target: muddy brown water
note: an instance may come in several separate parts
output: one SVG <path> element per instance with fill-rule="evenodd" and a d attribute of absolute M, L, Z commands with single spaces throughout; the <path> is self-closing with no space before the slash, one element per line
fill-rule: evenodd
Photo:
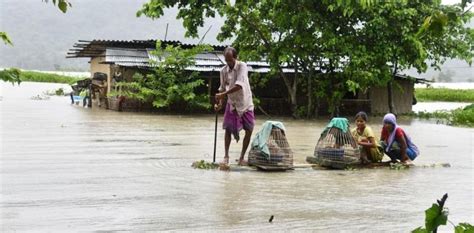
<path fill-rule="evenodd" d="M 421 164 L 450 163 L 451 168 L 417 168 L 406 170 L 392 170 L 386 169 L 343 171 L 326 171 L 303 169 L 281 173 L 270 173 L 246 171 L 232 172 L 198 170 L 190 168 L 191 162 L 202 159 L 213 160 L 214 115 L 185 116 L 136 113 L 125 113 L 70 105 L 68 97 L 52 97 L 48 100 L 32 100 L 30 97 L 62 86 L 57 84 L 25 83 L 18 87 L 2 82 L 0 108 L 1 112 L 0 209 L 1 232 L 130 231 L 220 231 L 224 230 L 247 231 L 266 231 L 285 230 L 327 232 L 337 231 L 406 232 L 424 224 L 424 210 L 445 193 L 450 194 L 446 204 L 449 209 L 449 221 L 474 223 L 473 176 L 474 130 L 413 119 L 402 119 L 399 123 L 410 134 L 422 153 L 415 163 Z M 271 120 L 280 120 L 285 124 L 290 145 L 293 149 L 296 163 L 304 163 L 306 156 L 312 155 L 316 141 L 328 120 L 323 119 L 307 121 L 276 117 Z M 220 160 L 223 153 L 223 131 L 219 129 L 217 152 Z M 231 144 L 231 159 L 237 159 L 241 144 Z M 369 123 L 378 134 L 381 118 L 371 118 Z M 266 119 L 263 115 L 257 117 L 256 131 Z M 446 226 L 441 231 L 452 231 L 452 226 Z M 272 223 L 267 222 L 271 215 L 275 216 Z"/>

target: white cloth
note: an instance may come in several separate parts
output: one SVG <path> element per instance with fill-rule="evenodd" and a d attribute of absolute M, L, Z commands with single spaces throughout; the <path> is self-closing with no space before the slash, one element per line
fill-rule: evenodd
<path fill-rule="evenodd" d="M 249 82 L 247 65 L 244 63 L 237 60 L 233 70 L 231 70 L 228 65 L 223 67 L 220 72 L 220 83 L 219 92 L 227 91 L 238 85 L 243 88 L 238 91 L 228 94 L 228 103 L 230 103 L 232 112 L 235 108 L 240 117 L 244 113 L 248 111 L 252 111 L 254 108 L 252 97 L 252 94 Z"/>

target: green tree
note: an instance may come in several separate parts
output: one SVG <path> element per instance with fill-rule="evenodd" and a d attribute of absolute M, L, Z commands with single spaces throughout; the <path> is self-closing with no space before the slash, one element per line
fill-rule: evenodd
<path fill-rule="evenodd" d="M 363 8 L 361 28 L 359 37 L 366 50 L 364 53 L 354 54 L 351 59 L 364 61 L 365 69 L 378 75 L 380 84 L 386 83 L 389 96 L 389 106 L 390 112 L 397 113 L 393 101 L 392 86 L 394 74 L 405 69 L 414 68 L 421 73 L 425 72 L 430 62 L 433 67 L 438 67 L 448 58 L 455 58 L 464 59 L 470 64 L 474 54 L 472 49 L 474 38 L 473 30 L 464 26 L 472 17 L 472 13 L 465 11 L 462 5 L 444 6 L 438 1 L 391 1 L 377 3 L 373 7 Z M 356 70 L 361 69 L 357 62 L 350 68 Z"/>
<path fill-rule="evenodd" d="M 179 11 L 178 18 L 182 19 L 188 36 L 197 36 L 197 28 L 203 25 L 204 17 L 214 17 L 216 13 L 226 17 L 226 21 L 217 39 L 234 39 L 236 47 L 240 49 L 244 59 L 265 59 L 269 61 L 273 72 L 281 77 L 286 85 L 293 113 L 297 108 L 298 83 L 305 88 L 308 98 L 307 111 L 312 111 L 312 97 L 325 98 L 330 104 L 330 111 L 337 111 L 337 106 L 345 92 L 368 88 L 372 85 L 387 85 L 390 112 L 396 112 L 392 96 L 392 85 L 394 76 L 397 72 L 410 68 L 415 68 L 420 72 L 425 72 L 429 61 L 432 66 L 438 67 L 448 58 L 461 58 L 471 63 L 474 31 L 464 26 L 472 17 L 472 13 L 464 9 L 470 0 L 463 0 L 460 4 L 452 6 L 443 6 L 439 0 L 427 1 L 377 1 L 373 0 L 305 1 L 237 1 L 233 2 L 221 0 L 149 0 L 138 13 L 154 18 L 160 17 L 163 13 L 163 8 L 178 6 Z M 286 66 L 292 66 L 297 72 L 301 71 L 306 78 L 302 83 L 298 74 L 290 78 L 281 70 Z M 326 75 L 317 75 L 323 71 Z"/>
<path fill-rule="evenodd" d="M 161 42 L 157 42 L 156 50 L 152 52 L 158 61 L 151 60 L 153 67 L 153 72 L 148 74 L 143 75 L 138 73 L 134 75 L 132 82 L 121 82 L 117 85 L 122 91 L 116 92 L 112 92 L 111 95 L 123 95 L 129 98 L 139 100 L 142 102 L 151 102 L 155 108 L 169 108 L 173 106 L 185 106 L 185 110 L 202 109 L 206 109 L 210 108 L 209 98 L 208 94 L 196 94 L 196 89 L 204 85 L 204 80 L 198 77 L 199 72 L 190 72 L 187 68 L 195 64 L 194 56 L 199 53 L 212 50 L 210 46 L 200 45 L 190 49 L 183 49 L 179 46 L 168 45 L 163 49 Z"/>
<path fill-rule="evenodd" d="M 197 37 L 197 29 L 202 26 L 206 17 L 215 17 L 216 13 L 225 16 L 226 20 L 218 36 L 218 40 L 233 39 L 235 47 L 240 51 L 240 57 L 244 60 L 266 60 L 270 63 L 272 74 L 277 75 L 281 78 L 288 91 L 288 97 L 294 117 L 298 106 L 298 86 L 301 86 L 301 76 L 310 77 L 305 81 L 309 86 L 318 71 L 323 59 L 329 58 L 329 63 L 326 68 L 331 72 L 337 71 L 341 65 L 341 60 L 348 48 L 339 44 L 346 44 L 341 36 L 345 30 L 350 31 L 357 22 L 353 21 L 343 15 L 342 11 L 328 12 L 329 3 L 309 0 L 303 1 L 237 1 L 233 2 L 221 0 L 193 0 L 189 1 L 171 0 L 149 0 L 137 14 L 157 18 L 163 15 L 163 9 L 177 5 L 179 9 L 178 18 L 183 19 L 183 25 L 187 29 L 186 36 Z M 284 71 L 284 67 L 291 67 L 297 72 L 291 77 Z M 308 112 L 312 107 L 311 98 L 313 94 L 308 94 L 309 101 Z M 333 83 L 328 75 L 325 83 L 329 86 Z M 323 92 L 319 89 L 314 91 L 319 97 Z M 341 92 L 333 92 L 340 100 Z M 313 89 L 308 89 L 308 93 L 312 93 Z M 333 85 L 333 88 L 337 88 L 339 85 Z M 315 85 L 319 88 L 323 85 Z"/>

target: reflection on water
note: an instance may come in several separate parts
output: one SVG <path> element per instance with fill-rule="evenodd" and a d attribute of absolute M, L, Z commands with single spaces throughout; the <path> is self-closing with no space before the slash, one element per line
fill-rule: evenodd
<path fill-rule="evenodd" d="M 456 222 L 474 222 L 473 159 L 474 131 L 470 129 L 438 125 L 425 121 L 401 119 L 400 124 L 410 134 L 422 153 L 415 163 L 426 164 L 451 162 L 452 168 L 419 168 L 397 171 L 391 170 L 324 171 L 303 169 L 282 173 L 267 173 L 248 171 L 228 172 L 195 170 L 189 167 L 193 161 L 200 159 L 212 160 L 214 129 L 214 117 L 210 115 L 191 116 L 124 113 L 69 105 L 69 97 L 52 97 L 48 100 L 31 100 L 30 97 L 60 87 L 54 84 L 21 83 L 21 87 L 2 84 L 1 119 L 1 231 L 89 231 L 236 230 L 252 231 L 257 230 L 366 231 L 387 231 L 406 232 L 424 224 L 424 210 L 445 193 L 450 193 L 447 203 L 450 213 L 449 220 Z M 306 156 L 312 155 L 316 141 L 328 120 L 309 121 L 274 118 L 285 123 L 289 142 L 295 153 L 295 163 L 304 163 Z M 223 132 L 218 130 L 218 159 L 223 153 Z M 241 144 L 232 143 L 231 150 L 232 159 L 238 158 Z M 381 118 L 374 118 L 369 121 L 376 132 L 380 131 Z M 256 131 L 266 119 L 258 115 Z M 271 224 L 267 221 L 272 214 L 275 218 Z"/>

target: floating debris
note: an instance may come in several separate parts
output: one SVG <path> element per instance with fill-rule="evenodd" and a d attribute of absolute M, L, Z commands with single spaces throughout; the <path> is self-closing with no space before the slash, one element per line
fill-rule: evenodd
<path fill-rule="evenodd" d="M 198 169 L 215 169 L 219 168 L 219 164 L 214 163 L 210 162 L 207 162 L 203 160 L 199 160 L 201 161 L 196 161 L 192 163 L 192 167 Z"/>
<path fill-rule="evenodd" d="M 55 90 L 50 90 L 43 92 L 43 95 L 54 96 L 64 96 L 65 94 L 65 92 L 63 88 L 59 88 Z"/>
<path fill-rule="evenodd" d="M 390 163 L 390 169 L 395 170 L 404 170 L 409 168 L 410 166 L 406 164 L 400 163 Z"/>
<path fill-rule="evenodd" d="M 269 217 L 269 221 L 271 224 L 274 218 L 274 215 L 271 215 L 270 219 Z"/>
<path fill-rule="evenodd" d="M 38 93 L 38 95 L 30 97 L 31 100 L 49 100 L 50 98 L 49 96 L 42 94 L 44 95 L 39 95 Z"/>

